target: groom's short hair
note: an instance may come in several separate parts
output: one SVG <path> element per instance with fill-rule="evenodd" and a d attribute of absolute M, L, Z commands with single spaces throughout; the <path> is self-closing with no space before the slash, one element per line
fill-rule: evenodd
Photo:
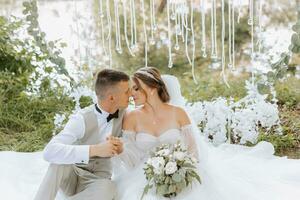
<path fill-rule="evenodd" d="M 129 77 L 126 73 L 119 71 L 111 69 L 104 69 L 100 71 L 99 71 L 96 76 L 95 87 L 95 91 L 98 98 L 102 99 L 105 97 L 108 90 L 113 87 L 117 84 L 122 81 L 129 81 L 130 78 Z"/>

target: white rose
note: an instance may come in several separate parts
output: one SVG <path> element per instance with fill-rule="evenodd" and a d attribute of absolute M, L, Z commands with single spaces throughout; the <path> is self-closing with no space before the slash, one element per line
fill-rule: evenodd
<path fill-rule="evenodd" d="M 149 158 L 146 163 L 146 164 L 151 165 L 152 165 L 152 160 L 153 159 Z"/>
<path fill-rule="evenodd" d="M 168 149 L 164 149 L 157 152 L 157 154 L 161 156 L 168 156 L 170 154 L 170 150 Z"/>
<path fill-rule="evenodd" d="M 195 157 L 191 157 L 191 159 L 193 163 L 197 163 L 198 161 Z"/>
<path fill-rule="evenodd" d="M 165 161 L 163 157 L 154 157 L 153 159 L 152 157 L 151 164 L 155 169 L 158 169 L 164 166 L 165 165 Z"/>
<path fill-rule="evenodd" d="M 180 161 L 184 160 L 185 156 L 185 153 L 181 152 L 174 152 L 174 155 L 175 159 L 179 160 Z"/>
<path fill-rule="evenodd" d="M 172 174 L 177 171 L 177 166 L 176 162 L 169 162 L 166 164 L 165 171 L 167 175 Z"/>
<path fill-rule="evenodd" d="M 159 175 L 163 173 L 163 169 L 165 168 L 161 167 L 159 168 L 154 168 L 153 171 L 154 173 Z"/>

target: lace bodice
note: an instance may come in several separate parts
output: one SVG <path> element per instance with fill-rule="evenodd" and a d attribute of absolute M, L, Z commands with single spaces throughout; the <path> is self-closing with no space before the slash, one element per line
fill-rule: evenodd
<path fill-rule="evenodd" d="M 148 133 L 142 132 L 136 133 L 135 138 L 135 142 L 138 149 L 145 152 L 149 151 L 158 146 L 164 143 L 173 144 L 180 140 L 182 141 L 181 133 L 182 132 L 178 129 L 173 128 L 175 129 L 170 129 L 164 132 L 158 136 L 154 136 Z"/>
<path fill-rule="evenodd" d="M 149 156 L 149 152 L 155 149 L 155 147 L 159 146 L 162 144 L 173 144 L 179 141 L 185 144 L 190 153 L 194 154 L 198 150 L 194 142 L 193 137 L 191 125 L 187 125 L 180 128 L 180 129 L 176 128 L 172 128 L 167 130 L 163 132 L 158 136 L 151 135 L 150 133 L 144 132 L 135 132 L 123 130 L 123 139 L 125 144 L 124 147 L 124 151 L 119 157 L 127 167 L 131 168 L 143 161 Z"/>

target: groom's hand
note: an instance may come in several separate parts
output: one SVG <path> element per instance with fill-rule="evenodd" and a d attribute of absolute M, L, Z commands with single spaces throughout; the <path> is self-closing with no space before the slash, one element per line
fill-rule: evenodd
<path fill-rule="evenodd" d="M 119 147 L 109 140 L 105 141 L 105 142 L 94 145 L 90 145 L 89 153 L 90 157 L 96 157 L 94 156 L 101 157 L 111 157 L 119 153 Z"/>
<path fill-rule="evenodd" d="M 111 143 L 117 147 L 117 154 L 119 154 L 123 152 L 123 143 L 120 139 L 120 138 L 112 136 L 108 136 L 110 137 L 107 137 L 107 141 L 111 142 Z"/>

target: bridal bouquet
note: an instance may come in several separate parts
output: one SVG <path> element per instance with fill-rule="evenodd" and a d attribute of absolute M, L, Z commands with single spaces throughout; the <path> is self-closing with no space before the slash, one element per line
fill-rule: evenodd
<path fill-rule="evenodd" d="M 164 144 L 156 148 L 154 152 L 152 152 L 150 157 L 145 164 L 144 172 L 146 176 L 147 181 L 147 185 L 145 186 L 143 194 L 141 200 L 148 192 L 152 187 L 156 188 L 156 194 L 166 197 L 174 197 L 185 188 L 191 184 L 196 179 L 200 184 L 201 182 L 200 176 L 196 173 L 196 165 L 197 161 L 193 156 L 189 155 L 187 151 L 180 142 L 175 143 L 177 144 L 172 145 L 168 144 Z"/>

